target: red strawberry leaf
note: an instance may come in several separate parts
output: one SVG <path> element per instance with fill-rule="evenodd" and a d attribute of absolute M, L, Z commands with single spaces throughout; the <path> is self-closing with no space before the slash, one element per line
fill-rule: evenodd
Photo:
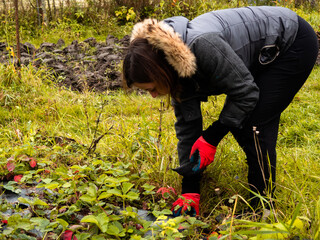
<path fill-rule="evenodd" d="M 23 154 L 23 155 L 18 156 L 18 159 L 22 161 L 29 161 L 30 159 L 27 155 Z"/>
<path fill-rule="evenodd" d="M 67 230 L 63 233 L 62 238 L 62 240 L 76 240 L 78 239 L 74 236 L 72 239 L 73 232 L 71 230 Z"/>
<path fill-rule="evenodd" d="M 20 181 L 23 176 L 24 175 L 18 175 L 14 176 L 14 181 L 16 182 L 20 182 Z"/>
<path fill-rule="evenodd" d="M 15 168 L 15 163 L 11 161 L 8 161 L 7 164 L 7 168 L 9 172 L 12 172 Z"/>
<path fill-rule="evenodd" d="M 30 162 L 29 163 L 32 168 L 36 167 L 37 163 L 35 159 L 31 158 L 30 157 Z"/>

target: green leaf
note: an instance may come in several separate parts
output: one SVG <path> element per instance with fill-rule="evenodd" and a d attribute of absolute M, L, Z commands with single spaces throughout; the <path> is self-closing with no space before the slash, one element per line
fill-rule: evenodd
<path fill-rule="evenodd" d="M 35 224 L 40 228 L 38 229 L 45 230 L 46 228 L 50 223 L 50 221 L 48 219 L 39 217 L 33 217 L 35 218 L 30 218 L 30 221 Z"/>
<path fill-rule="evenodd" d="M 9 227 L 13 227 L 15 229 L 20 229 L 18 228 L 28 231 L 34 228 L 34 226 L 30 220 L 30 219 L 23 218 L 18 214 L 14 214 L 8 218 L 8 225 Z"/>
<path fill-rule="evenodd" d="M 101 213 L 97 216 L 91 215 L 86 216 L 81 219 L 81 222 L 93 223 L 98 226 L 103 233 L 105 233 L 108 229 L 109 218 L 108 217 L 105 213 Z"/>
<path fill-rule="evenodd" d="M 106 192 L 109 193 L 110 193 L 117 196 L 121 196 L 122 198 L 122 194 L 120 190 L 113 188 L 115 189 L 110 189 Z"/>
<path fill-rule="evenodd" d="M 97 217 L 98 223 L 99 221 L 99 226 L 101 230 L 103 233 L 107 232 L 108 228 L 109 219 L 107 215 L 104 213 L 100 213 Z"/>
<path fill-rule="evenodd" d="M 80 200 L 87 202 L 92 204 L 93 203 L 97 200 L 96 199 L 95 197 L 92 197 L 88 195 L 84 195 L 80 197 Z"/>
<path fill-rule="evenodd" d="M 59 183 L 55 182 L 52 182 L 48 184 L 41 184 L 40 186 L 40 184 L 36 187 L 40 188 L 43 187 L 51 190 L 55 189 L 59 187 Z"/>
<path fill-rule="evenodd" d="M 132 235 L 130 239 L 131 240 L 140 240 L 143 238 L 141 236 L 134 234 L 136 235 Z"/>
<path fill-rule="evenodd" d="M 55 173 L 61 176 L 64 176 L 68 174 L 68 168 L 64 166 L 59 166 L 61 167 L 56 168 Z"/>
<path fill-rule="evenodd" d="M 105 183 L 106 181 L 109 185 L 111 183 L 115 184 L 119 184 L 123 182 L 127 182 L 130 180 L 126 177 L 108 177 L 105 179 Z"/>
<path fill-rule="evenodd" d="M 56 220 L 61 226 L 62 224 L 63 229 L 65 230 L 69 225 L 69 223 L 62 219 L 57 218 Z"/>
<path fill-rule="evenodd" d="M 134 192 L 130 192 L 126 195 L 124 196 L 131 200 L 135 200 L 139 199 L 139 194 Z"/>
<path fill-rule="evenodd" d="M 36 197 L 33 201 L 33 205 L 39 205 L 43 206 L 47 206 L 49 205 L 45 202 L 37 198 Z"/>
<path fill-rule="evenodd" d="M 96 180 L 96 183 L 99 184 L 104 184 L 105 183 L 108 176 L 105 174 L 100 175 Z"/>
<path fill-rule="evenodd" d="M 38 205 L 43 206 L 48 206 L 48 204 L 47 203 L 43 201 L 38 198 L 36 198 L 32 200 L 26 198 L 20 197 L 18 199 L 19 202 L 31 205 L 32 206 Z"/>
<path fill-rule="evenodd" d="M 113 224 L 118 228 L 120 232 L 123 231 L 123 227 L 121 223 L 117 221 L 113 222 Z"/>
<path fill-rule="evenodd" d="M 170 197 L 170 194 L 168 192 L 164 192 L 162 196 L 162 197 L 166 199 Z"/>
<path fill-rule="evenodd" d="M 165 209 L 160 212 L 164 215 L 171 215 L 172 213 L 172 211 L 168 209 Z"/>
<path fill-rule="evenodd" d="M 110 221 L 116 221 L 121 219 L 123 218 L 117 215 L 110 215 L 109 217 Z"/>
<path fill-rule="evenodd" d="M 110 193 L 104 192 L 100 194 L 98 198 L 98 200 L 105 199 L 110 197 L 114 194 Z"/>
<path fill-rule="evenodd" d="M 4 236 L 8 236 L 15 230 L 12 228 L 8 227 L 4 230 L 3 231 Z"/>
<path fill-rule="evenodd" d="M 99 225 L 99 223 L 97 219 L 94 215 L 88 215 L 84 217 L 83 217 L 80 222 L 93 223 L 97 225 L 98 227 Z"/>
<path fill-rule="evenodd" d="M 105 240 L 105 237 L 100 235 L 94 235 L 94 237 L 93 235 L 91 239 L 94 240 Z"/>
<path fill-rule="evenodd" d="M 12 185 L 16 185 L 16 182 L 12 181 L 10 181 L 5 185 L 3 185 L 3 189 L 4 188 L 17 194 L 21 193 L 21 189 L 20 189 L 15 186 Z"/>
<path fill-rule="evenodd" d="M 95 185 L 91 183 L 89 187 L 87 189 L 87 194 L 92 197 L 95 198 L 97 197 L 97 189 L 96 185 Z"/>
<path fill-rule="evenodd" d="M 29 205 L 33 205 L 31 200 L 27 199 L 28 198 L 19 197 L 17 200 L 21 203 L 28 204 Z"/>
<path fill-rule="evenodd" d="M 71 187 L 71 183 L 69 182 L 67 182 L 61 186 L 64 188 L 70 188 Z"/>
<path fill-rule="evenodd" d="M 117 226 L 114 226 L 116 225 L 111 224 L 108 229 L 107 232 L 107 233 L 111 235 L 118 236 L 120 232 L 120 231 Z"/>
<path fill-rule="evenodd" d="M 169 218 L 166 216 L 161 215 L 157 217 L 157 221 L 160 221 L 158 220 L 162 221 L 160 220 L 166 220 Z M 159 212 L 158 210 L 157 212 Z"/>
<path fill-rule="evenodd" d="M 129 182 L 125 182 L 123 183 L 122 184 L 122 193 L 125 194 L 135 185 Z"/>
<path fill-rule="evenodd" d="M 87 233 L 78 233 L 74 236 L 76 236 L 77 240 L 85 240 L 90 238 L 91 236 L 91 234 Z"/>
<path fill-rule="evenodd" d="M 149 229 L 149 227 L 154 223 L 150 221 L 144 221 L 142 225 L 143 225 L 143 229 Z"/>
<path fill-rule="evenodd" d="M 42 179 L 42 183 L 43 182 L 46 184 L 48 184 L 52 182 L 52 179 L 48 178 L 44 179 Z"/>

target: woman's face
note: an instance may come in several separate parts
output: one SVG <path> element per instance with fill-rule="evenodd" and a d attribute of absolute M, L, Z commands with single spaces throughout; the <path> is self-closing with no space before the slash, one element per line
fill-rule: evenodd
<path fill-rule="evenodd" d="M 148 91 L 153 98 L 155 98 L 159 96 L 163 96 L 169 93 L 164 90 L 157 88 L 154 82 L 149 82 L 151 83 L 134 83 L 133 85 L 138 88 L 141 89 Z"/>

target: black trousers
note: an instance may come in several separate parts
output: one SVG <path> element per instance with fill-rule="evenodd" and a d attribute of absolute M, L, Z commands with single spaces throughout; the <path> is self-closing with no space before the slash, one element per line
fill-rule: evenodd
<path fill-rule="evenodd" d="M 280 116 L 282 112 L 286 109 L 308 77 L 315 63 L 318 52 L 318 41 L 315 33 L 311 26 L 304 20 L 299 17 L 299 28 L 296 39 L 291 47 L 285 53 L 281 55 L 272 63 L 264 66 L 259 66 L 257 70 L 253 75 L 260 90 L 260 95 L 258 103 L 242 129 L 231 131 L 235 138 L 246 154 L 248 166 L 248 181 L 252 190 L 263 195 L 267 194 L 267 191 L 273 193 L 276 174 L 276 145 L 278 133 Z"/>

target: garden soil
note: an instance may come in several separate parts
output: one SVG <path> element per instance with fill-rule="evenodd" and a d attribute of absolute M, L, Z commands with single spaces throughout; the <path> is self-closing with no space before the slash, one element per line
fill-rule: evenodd
<path fill-rule="evenodd" d="M 33 45 L 27 42 L 20 45 L 21 59 L 21 65 L 27 65 L 31 64 L 37 69 L 45 66 L 53 74 L 55 82 L 59 85 L 75 91 L 81 92 L 85 90 L 101 92 L 117 89 L 121 87 L 121 61 L 124 57 L 127 48 L 129 43 L 129 36 L 127 35 L 120 40 L 111 35 L 109 35 L 104 42 L 97 42 L 95 38 L 91 37 L 81 42 L 75 40 L 69 45 L 65 45 L 64 39 L 59 39 L 57 43 L 50 43 L 46 42 L 42 43 L 38 49 Z M 0 42 L 0 63 L 9 63 L 14 61 L 10 54 L 10 48 L 5 42 Z"/>

